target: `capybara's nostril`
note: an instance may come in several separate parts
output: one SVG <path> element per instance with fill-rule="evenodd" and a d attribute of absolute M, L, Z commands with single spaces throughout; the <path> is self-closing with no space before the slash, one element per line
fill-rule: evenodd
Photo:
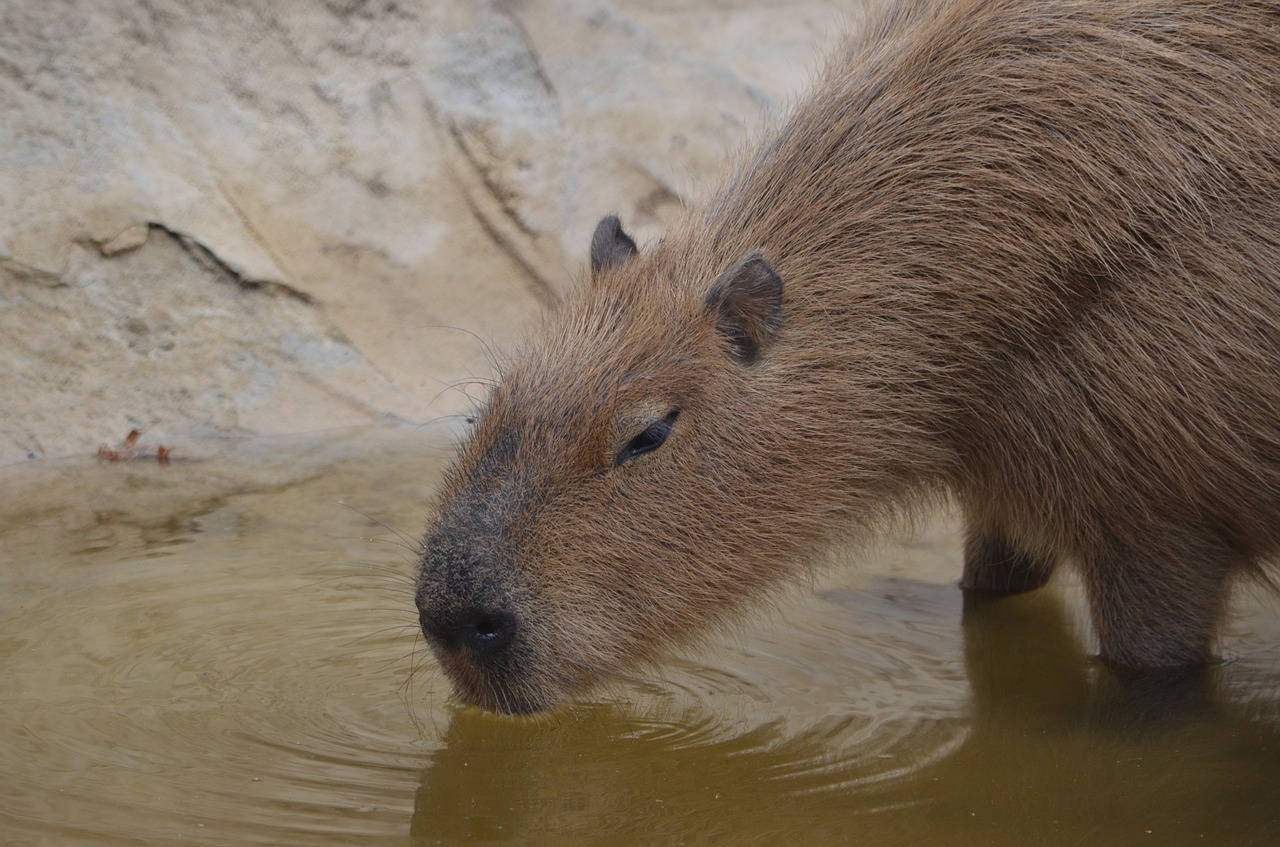
<path fill-rule="evenodd" d="M 504 650 L 513 641 L 517 628 L 516 617 L 509 612 L 490 609 L 477 608 L 440 612 L 424 609 L 419 614 L 423 631 L 429 641 L 446 650 L 455 651 L 467 649 L 477 654 L 492 654 Z"/>

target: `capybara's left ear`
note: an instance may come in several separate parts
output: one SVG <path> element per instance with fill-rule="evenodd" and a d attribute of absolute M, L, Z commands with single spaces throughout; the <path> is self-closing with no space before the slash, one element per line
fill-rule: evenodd
<path fill-rule="evenodd" d="M 735 358 L 744 364 L 753 363 L 768 345 L 781 324 L 783 281 L 758 251 L 748 254 L 718 278 L 707 295 L 705 303 L 707 308 L 715 313 L 717 330 L 731 344 Z"/>
<path fill-rule="evenodd" d="M 623 231 L 619 218 L 615 215 L 610 215 L 601 219 L 596 228 L 590 245 L 590 265 L 593 278 L 604 270 L 621 265 L 637 253 L 638 249 L 633 239 Z"/>

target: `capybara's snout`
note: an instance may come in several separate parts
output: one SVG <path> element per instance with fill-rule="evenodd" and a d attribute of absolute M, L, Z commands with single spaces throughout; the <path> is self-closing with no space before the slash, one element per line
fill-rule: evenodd
<path fill-rule="evenodd" d="M 415 596 L 421 628 L 429 646 L 456 683 L 465 701 L 507 712 L 528 711 L 531 707 L 507 693 L 528 664 L 530 649 L 524 636 L 518 586 L 510 571 L 504 571 L 502 557 L 493 553 L 478 552 L 465 543 L 458 543 L 445 526 L 431 535 L 425 544 Z"/>
<path fill-rule="evenodd" d="M 415 597 L 423 633 L 431 647 L 438 651 L 453 653 L 462 652 L 479 657 L 492 657 L 510 647 L 516 636 L 518 623 L 510 576 L 501 573 L 501 557 L 479 545 L 468 543 L 455 528 L 443 524 L 425 540 Z"/>
<path fill-rule="evenodd" d="M 514 642 L 518 627 L 518 619 L 514 613 L 504 608 L 466 601 L 444 608 L 431 603 L 419 603 L 419 617 L 424 635 L 433 648 L 441 652 L 463 653 L 481 660 L 500 655 Z"/>

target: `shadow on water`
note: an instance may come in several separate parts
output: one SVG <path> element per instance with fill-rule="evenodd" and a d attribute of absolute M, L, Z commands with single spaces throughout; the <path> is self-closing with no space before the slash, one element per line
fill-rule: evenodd
<path fill-rule="evenodd" d="M 1280 843 L 1280 697 L 1269 677 L 1255 690 L 1227 666 L 1174 690 L 1124 688 L 1081 651 L 1063 596 L 1053 589 L 984 603 L 967 603 L 963 618 L 964 664 L 972 690 L 969 715 L 905 733 L 898 749 L 870 757 L 836 748 L 822 728 L 790 735 L 773 723 L 740 735 L 689 744 L 681 732 L 653 732 L 637 726 L 619 709 L 603 706 L 541 719 L 502 719 L 470 709 L 454 710 L 442 745 L 422 772 L 411 829 L 415 844 L 525 844 L 633 842 L 676 843 L 979 845 L 1024 844 L 1163 844 L 1266 845 Z M 956 592 L 953 586 L 913 584 L 911 592 Z M 884 768 L 886 758 L 920 765 Z M 909 748 L 942 747 L 941 756 Z"/>

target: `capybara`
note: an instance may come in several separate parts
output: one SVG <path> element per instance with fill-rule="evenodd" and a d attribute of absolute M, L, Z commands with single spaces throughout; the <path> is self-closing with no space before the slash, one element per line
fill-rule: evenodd
<path fill-rule="evenodd" d="M 591 274 L 506 363 L 445 483 L 425 538 L 415 594 L 425 636 L 463 701 L 510 713 L 539 711 L 703 631 L 783 579 L 809 570 L 836 541 L 856 539 L 924 506 L 953 502 L 967 520 L 962 587 L 977 592 L 1021 591 L 1042 585 L 1062 560 L 1081 569 L 1103 660 L 1116 669 L 1180 669 L 1208 662 L 1230 584 L 1243 574 L 1262 578 L 1280 535 L 1280 0 L 913 0 L 873 10 L 789 116 L 738 162 L 725 184 L 642 251 L 612 216 L 602 220 L 590 245 Z"/>

